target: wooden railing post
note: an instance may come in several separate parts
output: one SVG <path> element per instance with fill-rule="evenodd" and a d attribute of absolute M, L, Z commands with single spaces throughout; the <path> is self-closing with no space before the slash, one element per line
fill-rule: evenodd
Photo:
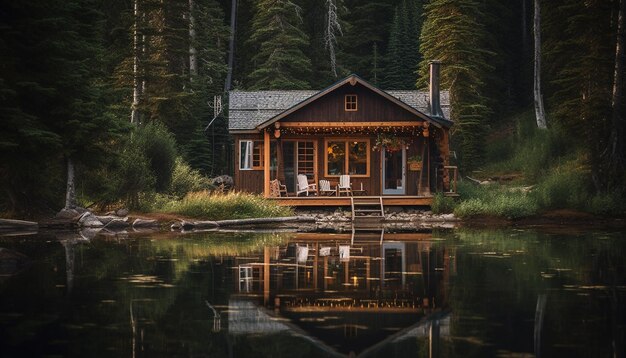
<path fill-rule="evenodd" d="M 269 133 L 266 129 L 264 132 L 264 176 L 263 181 L 264 179 L 264 197 L 266 198 L 270 197 L 270 137 Z"/>

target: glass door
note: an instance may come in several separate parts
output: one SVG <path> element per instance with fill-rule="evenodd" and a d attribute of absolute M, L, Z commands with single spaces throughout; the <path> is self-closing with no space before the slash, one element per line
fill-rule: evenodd
<path fill-rule="evenodd" d="M 382 167 L 383 187 L 383 194 L 388 195 L 404 195 L 406 186 L 406 171 L 405 165 L 406 149 L 404 149 L 394 151 L 390 151 L 383 147 L 382 153 L 383 163 Z"/>

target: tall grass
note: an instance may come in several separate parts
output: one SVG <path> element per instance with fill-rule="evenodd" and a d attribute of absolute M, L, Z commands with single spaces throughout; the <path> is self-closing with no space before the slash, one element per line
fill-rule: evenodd
<path fill-rule="evenodd" d="M 537 181 L 546 173 L 546 169 L 565 160 L 571 159 L 577 155 L 571 152 L 576 146 L 569 142 L 569 138 L 556 127 L 549 130 L 541 130 L 536 127 L 533 111 L 529 111 L 513 118 L 514 126 L 513 132 L 490 141 L 486 150 L 488 164 L 482 169 L 488 173 L 515 172 L 523 175 L 525 181 L 533 183 Z"/>
<path fill-rule="evenodd" d="M 445 196 L 443 193 L 437 193 L 434 197 L 431 206 L 431 211 L 436 214 L 442 214 L 453 213 L 454 209 L 456 205 L 454 198 Z"/>
<path fill-rule="evenodd" d="M 288 207 L 280 206 L 275 202 L 256 195 L 240 192 L 221 193 L 217 192 L 211 193 L 207 191 L 188 193 L 182 200 L 174 200 L 167 203 L 157 211 L 177 214 L 207 220 L 218 220 L 252 218 L 289 216 L 293 215 L 293 211 Z"/>
<path fill-rule="evenodd" d="M 626 209 L 624 192 L 604 193 L 596 193 L 591 181 L 589 166 L 590 161 L 566 135 L 554 127 L 546 131 L 537 129 L 533 113 L 530 111 L 513 118 L 503 130 L 496 131 L 486 150 L 488 162 L 477 175 L 489 176 L 493 175 L 515 173 L 521 174 L 521 178 L 516 181 L 516 185 L 533 186 L 529 192 L 517 190 L 510 185 L 474 185 L 470 183 L 460 183 L 459 188 L 461 200 L 454 208 L 455 215 L 462 217 L 485 215 L 514 218 L 540 214 L 545 211 L 557 209 L 573 209 L 601 215 L 621 215 Z"/>
<path fill-rule="evenodd" d="M 468 183 L 459 183 L 459 191 L 463 199 L 454 209 L 454 215 L 463 218 L 486 215 L 513 219 L 535 215 L 539 210 L 537 203 L 531 195 L 520 190 L 510 188 L 505 186 L 493 185 L 476 185 Z"/>

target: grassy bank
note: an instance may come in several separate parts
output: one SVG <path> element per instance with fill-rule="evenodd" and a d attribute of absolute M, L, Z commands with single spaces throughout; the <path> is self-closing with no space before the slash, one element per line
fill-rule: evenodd
<path fill-rule="evenodd" d="M 464 174 L 490 184 L 478 184 L 466 179 L 459 183 L 460 199 L 456 200 L 438 195 L 433 205 L 433 211 L 437 213 L 452 212 L 459 217 L 490 216 L 513 219 L 536 216 L 552 210 L 567 209 L 605 216 L 622 216 L 626 210 L 624 202 L 624 193 L 620 188 L 608 193 L 596 193 L 591 178 L 590 160 L 577 150 L 577 145 L 555 127 L 546 132 L 537 129 L 531 111 L 507 120 L 508 126 L 493 131 L 487 146 L 487 164 L 472 173 Z M 506 178 L 506 182 L 492 179 Z"/>
<path fill-rule="evenodd" d="M 276 202 L 269 200 L 257 195 L 239 192 L 220 193 L 216 192 L 201 191 L 190 193 L 181 199 L 159 200 L 155 205 L 152 211 L 159 212 L 168 213 L 206 220 L 219 220 L 252 218 L 271 217 L 292 216 L 293 212 L 290 207 L 279 206 Z"/>

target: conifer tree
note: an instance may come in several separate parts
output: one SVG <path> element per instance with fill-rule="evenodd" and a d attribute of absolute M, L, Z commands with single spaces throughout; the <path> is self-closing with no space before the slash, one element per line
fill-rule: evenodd
<path fill-rule="evenodd" d="M 190 81 L 186 85 L 189 92 L 189 98 L 186 104 L 189 108 L 189 119 L 185 121 L 179 121 L 174 129 L 181 153 L 186 161 L 194 168 L 198 169 L 205 175 L 224 174 L 226 170 L 225 161 L 227 157 L 225 144 L 227 137 L 227 128 L 222 117 L 212 122 L 209 132 L 212 136 L 208 138 L 204 130 L 208 123 L 214 119 L 213 97 L 222 95 L 222 89 L 227 69 L 225 60 L 228 35 L 228 29 L 224 22 L 224 14 L 218 3 L 214 0 L 208 1 L 196 1 L 192 10 L 195 26 L 195 39 L 190 39 L 192 46 L 196 50 L 197 64 L 197 73 L 194 77 L 190 71 Z"/>
<path fill-rule="evenodd" d="M 483 25 L 484 19 L 484 3 L 476 0 L 434 0 L 425 6 L 425 20 L 420 38 L 421 42 L 420 46 L 423 59 L 420 65 L 420 77 L 417 87 L 425 87 L 428 82 L 428 61 L 436 59 L 443 62 L 441 77 L 442 89 L 449 88 L 452 108 L 452 119 L 455 123 L 454 143 L 458 146 L 462 167 L 466 169 L 478 166 L 483 160 L 486 129 L 490 114 L 489 99 L 485 96 L 486 88 L 485 79 L 493 68 L 489 63 L 492 54 L 485 43 L 488 36 Z"/>
<path fill-rule="evenodd" d="M 326 19 L 327 14 L 326 5 L 326 0 L 311 0 L 302 2 L 303 26 L 303 31 L 309 36 L 309 44 L 304 51 L 305 55 L 311 60 L 311 71 L 309 81 L 311 88 L 324 88 L 336 80 L 331 68 L 329 52 L 325 45 Z"/>
<path fill-rule="evenodd" d="M 253 58 L 255 69 L 249 76 L 251 89 L 306 89 L 310 87 L 308 81 L 311 70 L 311 62 L 304 52 L 309 43 L 309 38 L 302 28 L 301 8 L 296 4 L 288 0 L 259 0 L 252 24 L 252 34 L 248 44 L 255 47 L 257 51 Z"/>
<path fill-rule="evenodd" d="M 610 120 L 615 47 L 615 23 L 611 21 L 614 9 L 610 3 L 599 1 L 588 2 L 562 0 L 543 3 L 542 9 L 545 13 L 543 24 L 545 39 L 543 46 L 545 50 L 545 62 L 547 75 L 546 92 L 550 93 L 548 104 L 557 125 L 584 147 L 589 156 L 592 170 L 592 178 L 598 191 L 606 190 L 612 179 L 608 172 L 606 160 L 603 154 L 607 152 L 609 135 L 608 124 Z"/>
<path fill-rule="evenodd" d="M 340 62 L 348 72 L 355 73 L 367 80 L 374 82 L 374 68 L 381 69 L 380 59 L 376 58 L 377 66 L 374 66 L 374 56 L 380 54 L 385 54 L 387 49 L 387 43 L 391 26 L 389 19 L 394 16 L 394 7 L 398 0 L 346 0 L 345 5 L 348 11 L 345 17 L 345 25 L 343 29 L 343 35 L 339 42 L 343 52 L 339 57 Z M 376 75 L 380 81 L 382 71 Z M 373 49 L 376 44 L 376 50 Z"/>
<path fill-rule="evenodd" d="M 421 28 L 421 17 L 422 7 L 421 2 L 413 0 L 403 0 L 396 8 L 394 19 L 390 35 L 385 68 L 385 87 L 389 89 L 414 89 L 417 76 L 417 71 L 420 59 L 419 39 Z"/>
<path fill-rule="evenodd" d="M 75 199 L 71 192 L 75 187 L 72 176 L 75 168 L 97 166 L 103 163 L 109 154 L 110 143 L 119 133 L 120 123 L 109 116 L 102 79 L 102 68 L 101 17 L 93 0 L 61 0 L 44 2 L 14 2 L 4 10 L 11 16 L 2 16 L 2 27 L 6 29 L 0 47 L 4 46 L 0 87 L 8 96 L 3 98 L 1 108 L 8 116 L 3 118 L 3 125 L 0 143 L 3 147 L 0 168 L 0 180 L 10 202 L 11 209 L 20 210 L 26 206 L 43 205 L 58 209 L 60 205 L 60 196 L 50 197 L 44 194 L 45 189 L 58 193 L 64 192 L 62 183 L 67 181 L 69 194 L 67 203 L 69 207 L 75 205 Z M 41 203 L 42 199 L 57 199 L 53 202 Z"/>

